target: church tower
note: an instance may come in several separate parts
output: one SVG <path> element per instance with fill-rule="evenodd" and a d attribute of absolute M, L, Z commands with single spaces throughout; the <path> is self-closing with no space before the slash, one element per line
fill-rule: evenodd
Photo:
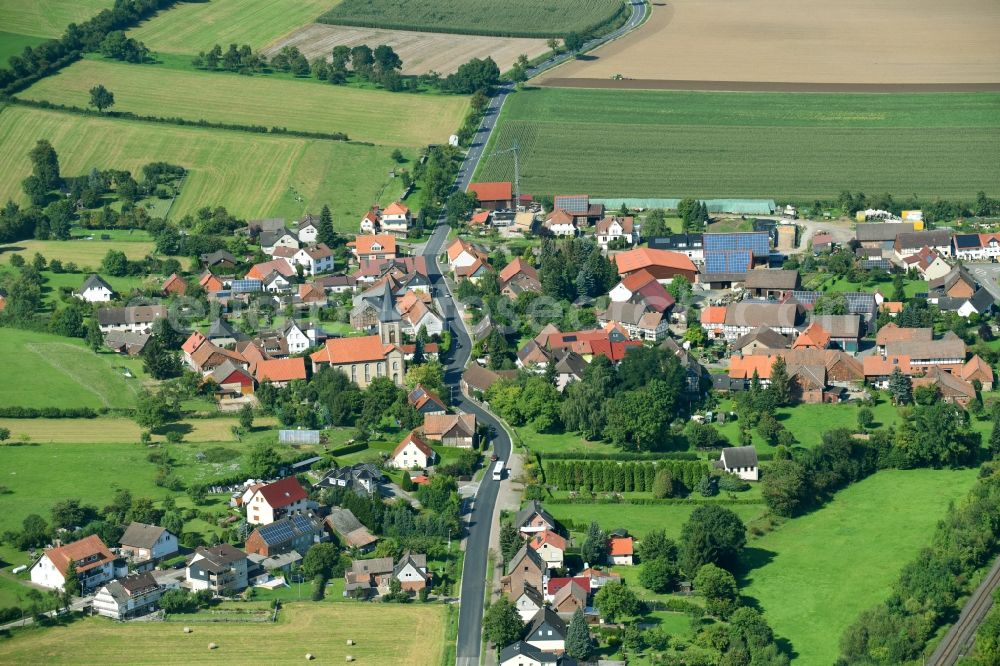
<path fill-rule="evenodd" d="M 400 318 L 399 314 L 394 305 L 394 299 L 388 279 L 383 284 L 383 291 L 381 297 L 381 308 L 379 314 L 379 332 L 382 344 L 387 344 L 398 345 L 402 344 L 402 339 Z"/>

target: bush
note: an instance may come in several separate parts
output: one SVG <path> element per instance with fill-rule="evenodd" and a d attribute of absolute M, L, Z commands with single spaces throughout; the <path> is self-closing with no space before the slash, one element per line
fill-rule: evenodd
<path fill-rule="evenodd" d="M 720 491 L 731 492 L 743 492 L 748 490 L 751 488 L 751 484 L 735 475 L 731 474 L 722 474 L 718 479 L 718 488 Z"/>
<path fill-rule="evenodd" d="M 327 580 L 323 575 L 317 575 L 313 580 L 312 596 L 311 597 L 313 601 L 322 601 L 325 595 L 325 588 Z"/>

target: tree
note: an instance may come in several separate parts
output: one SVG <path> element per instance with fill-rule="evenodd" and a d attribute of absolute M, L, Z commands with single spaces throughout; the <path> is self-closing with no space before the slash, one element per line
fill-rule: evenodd
<path fill-rule="evenodd" d="M 313 545 L 307 550 L 302 562 L 302 567 L 304 574 L 310 577 L 322 576 L 325 578 L 332 578 L 334 570 L 338 565 L 340 556 L 336 546 L 328 542 Z"/>
<path fill-rule="evenodd" d="M 664 558 L 670 560 L 676 560 L 677 556 L 677 544 L 667 536 L 664 530 L 651 530 L 638 544 L 638 553 L 641 561 L 646 561 L 660 558 Z"/>
<path fill-rule="evenodd" d="M 790 403 L 790 397 L 789 380 L 786 361 L 782 356 L 777 356 L 772 364 L 770 384 L 768 388 L 775 406 L 784 406 Z"/>
<path fill-rule="evenodd" d="M 727 508 L 716 505 L 702 505 L 695 509 L 682 529 L 679 563 L 685 575 L 693 578 L 704 564 L 711 563 L 730 570 L 735 569 L 739 563 L 739 557 L 746 542 L 746 528 L 737 514 Z"/>
<path fill-rule="evenodd" d="M 654 498 L 661 499 L 673 497 L 677 492 L 675 482 L 669 469 L 662 468 L 657 470 L 653 482 L 652 491 Z"/>
<path fill-rule="evenodd" d="M 647 238 L 652 238 L 667 235 L 670 231 L 666 223 L 666 214 L 664 210 L 660 209 L 653 209 L 647 212 L 642 230 L 642 235 Z"/>
<path fill-rule="evenodd" d="M 658 594 L 671 592 L 677 584 L 678 570 L 675 563 L 664 557 L 659 557 L 651 560 L 644 561 L 640 570 L 639 581 L 642 586 Z"/>
<path fill-rule="evenodd" d="M 0 430 L 0 442 L 8 440 L 11 434 L 9 428 L 3 427 Z"/>
<path fill-rule="evenodd" d="M 100 83 L 90 89 L 90 100 L 89 105 L 92 106 L 102 113 L 104 110 L 113 106 L 115 102 L 113 93 Z"/>
<path fill-rule="evenodd" d="M 892 294 L 892 301 L 902 302 L 906 300 L 904 276 L 902 272 L 897 272 L 893 274 L 892 285 L 893 289 Z"/>
<path fill-rule="evenodd" d="M 32 165 L 32 175 L 37 178 L 46 191 L 58 188 L 62 184 L 58 156 L 55 150 L 47 140 L 42 139 L 37 141 L 35 146 L 28 155 Z"/>
<path fill-rule="evenodd" d="M 577 53 L 583 46 L 584 41 L 580 34 L 576 32 L 569 32 L 564 39 L 564 46 L 567 51 L 571 53 Z"/>
<path fill-rule="evenodd" d="M 505 522 L 501 527 L 499 533 L 499 542 L 504 567 L 514 557 L 523 544 L 523 541 L 517 529 L 510 522 Z"/>
<path fill-rule="evenodd" d="M 245 431 L 250 431 L 252 428 L 254 417 L 253 409 L 251 405 L 247 404 L 240 409 L 239 416 L 240 427 Z"/>
<path fill-rule="evenodd" d="M 104 338 L 97 320 L 96 316 L 89 318 L 86 329 L 85 338 L 87 345 L 95 352 L 99 351 L 103 346 Z"/>
<path fill-rule="evenodd" d="M 604 584 L 595 597 L 594 604 L 606 622 L 613 623 L 622 618 L 634 616 L 640 612 L 640 602 L 632 590 L 623 582 L 611 582 Z"/>
<path fill-rule="evenodd" d="M 253 478 L 265 479 L 273 477 L 276 473 L 281 463 L 281 457 L 271 443 L 267 442 L 259 442 L 253 446 L 248 455 L 247 460 L 247 470 Z"/>
<path fill-rule="evenodd" d="M 440 361 L 432 360 L 419 365 L 411 365 L 407 368 L 405 382 L 408 389 L 411 390 L 419 384 L 428 390 L 439 396 L 445 395 L 444 374 L 444 369 Z"/>
<path fill-rule="evenodd" d="M 67 594 L 74 596 L 79 596 L 82 591 L 81 584 L 75 563 L 71 558 L 70 560 L 65 575 L 64 589 Z"/>
<path fill-rule="evenodd" d="M 153 430 L 164 425 L 176 415 L 163 395 L 144 390 L 136 400 L 133 418 L 140 427 L 149 430 Z"/>
<path fill-rule="evenodd" d="M 183 366 L 177 353 L 167 348 L 163 341 L 158 336 L 152 336 L 143 348 L 141 353 L 144 369 L 152 378 L 160 380 L 178 377 L 182 374 Z"/>
<path fill-rule="evenodd" d="M 486 609 L 483 620 L 483 629 L 486 639 L 498 649 L 518 640 L 524 628 L 524 624 L 514 605 L 505 595 L 502 595 Z"/>
<path fill-rule="evenodd" d="M 989 439 L 989 447 L 991 452 L 994 456 L 1000 453 L 1000 409 L 994 409 L 993 422 L 991 432 Z"/>
<path fill-rule="evenodd" d="M 102 272 L 105 272 L 114 277 L 122 277 L 127 275 L 129 271 L 129 266 L 127 257 L 123 251 L 111 249 L 106 254 L 102 260 L 101 267 Z"/>
<path fill-rule="evenodd" d="M 577 608 L 574 612 L 568 627 L 565 642 L 565 650 L 568 655 L 581 662 L 586 662 L 593 654 L 594 646 L 584 614 L 581 608 Z"/>
<path fill-rule="evenodd" d="M 332 215 L 328 205 L 324 205 L 321 211 L 319 224 L 317 230 L 317 241 L 326 245 L 331 248 L 335 248 L 340 244 L 338 235 L 333 227 L 332 220 Z"/>
<path fill-rule="evenodd" d="M 581 556 L 585 562 L 593 566 L 598 565 L 606 560 L 608 552 L 608 536 L 599 526 L 596 522 L 591 522 L 588 528 L 587 533 L 581 548 Z"/>
<path fill-rule="evenodd" d="M 847 314 L 848 306 L 846 296 L 839 291 L 834 293 L 825 293 L 818 298 L 813 309 L 814 314 L 819 315 L 825 314 L 834 315 L 842 315 Z"/>
<path fill-rule="evenodd" d="M 763 477 L 762 488 L 762 496 L 769 509 L 780 516 L 793 516 L 806 499 L 807 485 L 805 471 L 801 464 L 793 460 L 774 460 L 767 469 Z"/>
<path fill-rule="evenodd" d="M 889 378 L 888 385 L 888 389 L 895 405 L 904 405 L 912 402 L 912 381 L 910 377 L 902 373 L 901 369 L 897 367 L 893 369 Z"/>
<path fill-rule="evenodd" d="M 731 573 L 709 562 L 700 568 L 693 582 L 695 590 L 706 598 L 706 610 L 711 614 L 725 619 L 737 606 L 738 593 L 735 579 Z"/>
<path fill-rule="evenodd" d="M 874 413 L 869 407 L 862 407 L 858 410 L 857 417 L 857 422 L 861 431 L 865 431 L 871 427 L 874 422 Z"/>

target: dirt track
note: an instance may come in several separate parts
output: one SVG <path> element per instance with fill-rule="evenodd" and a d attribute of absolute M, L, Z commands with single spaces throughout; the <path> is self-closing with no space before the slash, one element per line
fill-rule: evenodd
<path fill-rule="evenodd" d="M 620 80 L 580 78 L 546 78 L 540 83 L 550 87 L 566 87 L 632 90 L 676 90 L 699 91 L 756 92 L 860 92 L 883 93 L 918 92 L 978 92 L 985 91 L 1000 92 L 1000 83 L 940 83 L 936 84 L 838 83 L 761 82 L 745 81 L 703 81 L 636 79 L 626 79 Z"/>
<path fill-rule="evenodd" d="M 521 53 L 526 54 L 531 59 L 548 51 L 545 39 L 504 38 L 338 26 L 314 23 L 306 25 L 265 47 L 262 51 L 268 57 L 287 45 L 296 46 L 311 61 L 322 54 L 329 58 L 334 47 L 340 45 L 354 46 L 366 44 L 373 48 L 382 44 L 390 45 L 403 61 L 402 74 L 421 74 L 435 71 L 443 75 L 451 74 L 462 64 L 473 58 L 492 57 L 502 71 L 509 69 Z"/>
<path fill-rule="evenodd" d="M 654 0 L 651 18 L 633 33 L 551 71 L 541 84 L 623 88 L 670 88 L 748 90 L 898 90 L 956 90 L 1000 89 L 1000 4 L 994 0 L 844 0 L 834 3 L 824 0 Z M 616 74 L 629 80 L 611 81 Z"/>

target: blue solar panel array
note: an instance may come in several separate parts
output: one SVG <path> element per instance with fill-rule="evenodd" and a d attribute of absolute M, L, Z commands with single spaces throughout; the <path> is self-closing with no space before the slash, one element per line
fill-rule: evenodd
<path fill-rule="evenodd" d="M 704 251 L 705 273 L 743 273 L 749 271 L 752 265 L 753 256 L 751 251 L 747 249 L 731 250 L 706 250 Z"/>
<path fill-rule="evenodd" d="M 589 195 L 561 195 L 554 198 L 554 209 L 562 209 L 570 213 L 587 213 L 589 208 Z"/>
<path fill-rule="evenodd" d="M 707 233 L 703 235 L 704 248 L 706 252 L 710 250 L 750 250 L 755 257 L 767 257 L 770 252 L 770 235 L 766 232 L 734 232 L 732 233 Z"/>
<path fill-rule="evenodd" d="M 234 280 L 231 285 L 231 291 L 234 293 L 251 293 L 263 291 L 263 283 L 261 280 L 251 279 L 243 279 L 241 280 Z"/>

